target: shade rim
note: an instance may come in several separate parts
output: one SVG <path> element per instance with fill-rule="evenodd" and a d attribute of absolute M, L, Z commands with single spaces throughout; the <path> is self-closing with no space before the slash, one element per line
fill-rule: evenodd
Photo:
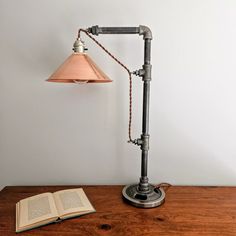
<path fill-rule="evenodd" d="M 105 80 L 104 78 L 104 80 L 88 79 L 78 79 L 80 80 L 76 79 L 52 79 L 54 78 L 50 79 L 50 78 L 45 81 L 50 82 L 65 83 L 75 83 L 75 85 L 77 81 L 78 83 L 80 82 L 84 83 L 82 82 L 93 83 L 106 83 L 113 82 L 113 80 L 109 79 Z"/>
<path fill-rule="evenodd" d="M 66 59 L 64 63 L 60 65 L 56 71 L 45 81 L 49 82 L 68 83 L 103 83 L 112 82 L 112 81 L 96 64 L 87 54 L 83 53 L 73 53 Z"/>

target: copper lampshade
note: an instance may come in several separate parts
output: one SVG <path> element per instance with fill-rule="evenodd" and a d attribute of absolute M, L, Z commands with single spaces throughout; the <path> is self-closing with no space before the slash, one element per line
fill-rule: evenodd
<path fill-rule="evenodd" d="M 86 53 L 82 52 L 76 52 L 69 56 L 63 64 L 51 75 L 47 81 L 52 82 L 73 83 L 99 83 L 112 82 L 112 81 L 94 62 Z"/>

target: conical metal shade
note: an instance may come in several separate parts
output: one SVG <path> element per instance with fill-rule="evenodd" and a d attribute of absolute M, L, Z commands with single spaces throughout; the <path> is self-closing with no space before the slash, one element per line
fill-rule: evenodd
<path fill-rule="evenodd" d="M 86 53 L 80 53 L 76 52 L 69 56 L 63 64 L 51 75 L 47 81 L 52 82 L 73 83 L 99 83 L 112 82 L 112 81 L 94 62 Z"/>

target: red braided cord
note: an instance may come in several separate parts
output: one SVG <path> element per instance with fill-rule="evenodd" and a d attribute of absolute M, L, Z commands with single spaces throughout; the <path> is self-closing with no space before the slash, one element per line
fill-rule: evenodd
<path fill-rule="evenodd" d="M 78 32 L 78 38 L 80 38 L 80 33 L 83 32 L 90 38 L 101 48 L 113 59 L 128 72 L 129 78 L 129 119 L 128 130 L 129 142 L 134 143 L 134 141 L 131 136 L 132 117 L 132 74 L 130 70 L 120 61 L 112 54 L 100 43 L 92 36 L 90 34 L 87 30 L 83 29 L 79 29 Z"/>

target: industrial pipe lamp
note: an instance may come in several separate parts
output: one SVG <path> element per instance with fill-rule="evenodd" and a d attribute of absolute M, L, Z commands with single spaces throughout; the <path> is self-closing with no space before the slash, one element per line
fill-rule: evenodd
<path fill-rule="evenodd" d="M 90 38 L 100 47 L 113 59 L 128 72 L 130 85 L 129 94 L 130 103 L 129 110 L 129 143 L 130 143 L 140 146 L 141 152 L 141 176 L 138 184 L 132 184 L 124 187 L 122 193 L 125 200 L 136 207 L 149 208 L 155 207 L 161 205 L 164 201 L 165 197 L 165 193 L 163 189 L 150 184 L 147 175 L 147 171 L 149 144 L 149 108 L 150 92 L 151 70 L 151 65 L 150 61 L 151 57 L 151 46 L 152 34 L 150 29 L 146 26 L 132 27 L 105 27 L 93 26 L 86 29 L 79 29 L 78 33 L 78 37 L 75 42 L 73 48 L 74 53 L 53 73 L 47 81 L 51 82 L 74 83 L 104 83 L 113 81 L 94 63 L 94 61 L 87 55 L 85 46 L 81 38 L 81 32 L 85 33 Z M 97 36 L 101 34 L 137 34 L 143 36 L 144 42 L 144 64 L 141 69 L 132 72 L 91 35 Z M 132 74 L 143 78 L 143 98 L 142 131 L 141 137 L 133 140 L 131 136 L 132 104 Z"/>

